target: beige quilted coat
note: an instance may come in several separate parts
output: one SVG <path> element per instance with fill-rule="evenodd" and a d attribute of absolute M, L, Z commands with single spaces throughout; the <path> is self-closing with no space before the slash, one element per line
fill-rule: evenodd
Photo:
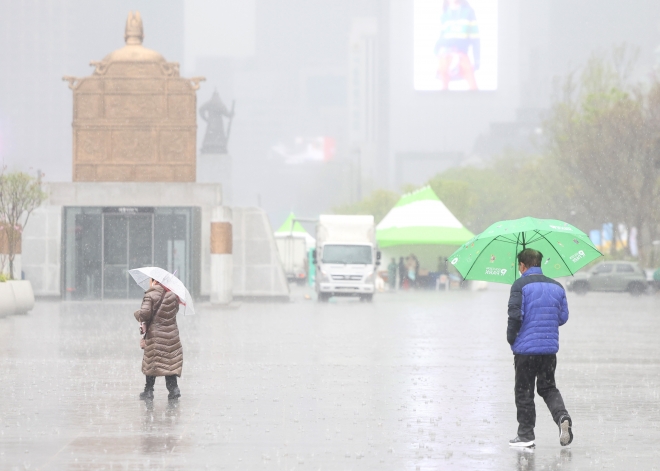
<path fill-rule="evenodd" d="M 156 285 L 145 292 L 141 308 L 134 313 L 136 320 L 142 322 L 151 323 L 148 329 L 142 365 L 142 372 L 148 376 L 165 376 L 174 375 L 181 376 L 183 360 L 183 355 L 176 318 L 179 307 L 178 298 L 174 293 L 167 291 L 157 312 L 152 321 L 152 308 L 158 304 L 164 289 L 161 285 Z"/>

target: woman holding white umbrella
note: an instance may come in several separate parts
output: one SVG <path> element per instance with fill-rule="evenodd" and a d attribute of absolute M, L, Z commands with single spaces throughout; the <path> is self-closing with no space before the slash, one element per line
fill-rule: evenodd
<path fill-rule="evenodd" d="M 141 345 L 144 350 L 142 365 L 142 371 L 146 377 L 146 383 L 144 391 L 140 395 L 140 399 L 147 400 L 152 400 L 155 381 L 157 376 L 165 376 L 166 386 L 169 392 L 168 399 L 173 400 L 180 398 L 180 392 L 176 378 L 181 376 L 183 360 L 183 353 L 176 318 L 179 308 L 179 304 L 183 304 L 186 314 L 193 314 L 194 310 L 189 292 L 178 278 L 166 271 L 157 267 L 145 267 L 128 271 L 138 284 L 146 290 L 141 307 L 134 315 L 136 319 L 140 324 L 140 330 L 142 334 Z"/>

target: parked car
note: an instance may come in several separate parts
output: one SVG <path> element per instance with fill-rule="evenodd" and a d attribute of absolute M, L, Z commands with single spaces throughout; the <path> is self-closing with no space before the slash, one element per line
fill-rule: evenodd
<path fill-rule="evenodd" d="M 566 283 L 568 290 L 578 294 L 583 295 L 590 291 L 626 291 L 633 295 L 639 295 L 647 291 L 648 284 L 647 279 L 643 270 L 639 267 L 637 263 L 631 262 L 610 261 L 598 263 L 586 272 L 581 272 L 577 274 Z"/>

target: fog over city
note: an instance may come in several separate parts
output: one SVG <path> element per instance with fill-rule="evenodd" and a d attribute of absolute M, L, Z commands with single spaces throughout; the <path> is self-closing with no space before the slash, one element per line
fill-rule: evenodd
<path fill-rule="evenodd" d="M 660 348 L 657 343 L 660 271 L 660 2 L 597 0 L 0 0 L 0 354 L 6 397 L 0 405 L 0 470 L 357 469 L 656 469 L 660 456 Z"/>

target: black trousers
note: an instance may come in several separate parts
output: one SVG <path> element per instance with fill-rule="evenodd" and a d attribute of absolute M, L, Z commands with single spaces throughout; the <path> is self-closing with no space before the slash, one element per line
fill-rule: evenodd
<path fill-rule="evenodd" d="M 172 375 L 170 376 L 165 376 L 166 385 L 167 389 L 171 392 L 177 385 L 177 375 Z M 156 376 L 146 376 L 146 384 L 145 389 L 149 390 L 153 390 L 156 378 Z"/>
<path fill-rule="evenodd" d="M 522 440 L 535 440 L 534 430 L 536 419 L 536 414 L 534 400 L 534 391 L 535 381 L 538 394 L 543 398 L 552 415 L 554 422 L 558 423 L 560 418 L 565 415 L 569 415 L 566 409 L 561 395 L 555 384 L 556 355 L 514 355 L 515 375 L 515 400 L 517 411 L 517 417 L 519 425 L 518 435 Z"/>

